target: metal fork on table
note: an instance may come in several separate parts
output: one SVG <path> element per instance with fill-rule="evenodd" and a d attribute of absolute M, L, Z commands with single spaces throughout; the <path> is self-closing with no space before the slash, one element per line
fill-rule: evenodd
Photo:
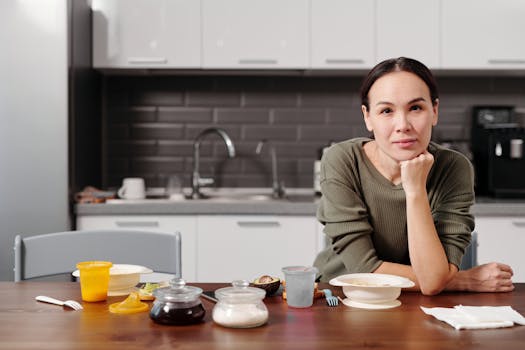
<path fill-rule="evenodd" d="M 338 304 L 339 302 L 337 297 L 333 296 L 333 295 L 330 289 L 323 289 L 322 292 L 324 293 L 326 301 L 329 306 L 338 306 Z"/>
<path fill-rule="evenodd" d="M 71 308 L 74 310 L 82 310 L 83 308 L 81 304 L 76 301 L 72 300 L 69 300 L 63 301 L 53 298 L 46 296 L 38 296 L 34 298 L 38 301 L 49 303 L 62 306 L 66 306 Z"/>

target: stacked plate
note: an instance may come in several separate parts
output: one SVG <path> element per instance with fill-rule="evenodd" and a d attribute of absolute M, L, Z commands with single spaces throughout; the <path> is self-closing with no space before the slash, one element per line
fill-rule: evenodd
<path fill-rule="evenodd" d="M 343 303 L 348 306 L 367 309 L 386 309 L 399 306 L 402 303 L 396 299 L 400 296 L 401 288 L 410 288 L 416 284 L 412 281 L 403 277 L 393 275 L 370 273 L 357 273 L 338 276 L 328 282 L 334 286 L 341 286 L 344 294 L 347 298 L 343 300 Z"/>
<path fill-rule="evenodd" d="M 128 295 L 140 281 L 141 277 L 141 274 L 148 274 L 153 272 L 152 270 L 146 267 L 138 265 L 120 264 L 114 264 L 110 270 L 110 277 L 108 289 L 108 296 L 115 296 Z M 73 272 L 73 276 L 78 278 L 80 275 L 78 270 Z"/>

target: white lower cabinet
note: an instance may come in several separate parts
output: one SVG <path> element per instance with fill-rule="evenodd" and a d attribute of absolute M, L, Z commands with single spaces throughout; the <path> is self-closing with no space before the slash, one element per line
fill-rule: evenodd
<path fill-rule="evenodd" d="M 181 254 L 182 266 L 182 277 L 189 282 L 196 281 L 197 272 L 196 270 L 197 242 L 196 223 L 197 217 L 192 215 L 186 216 L 171 216 L 135 215 L 91 215 L 87 216 L 77 216 L 77 230 L 84 230 L 107 229 L 131 229 L 147 231 L 173 232 L 178 231 L 181 235 L 181 242 L 182 250 Z M 144 252 L 144 254 L 154 254 L 157 252 Z"/>
<path fill-rule="evenodd" d="M 229 282 L 239 279 L 253 280 L 261 275 L 267 274 L 278 277 L 282 276 L 281 268 L 288 265 L 312 265 L 318 251 L 317 223 L 315 217 L 297 216 L 239 216 L 234 216 L 199 216 L 198 223 L 198 280 L 213 282 Z"/>
<path fill-rule="evenodd" d="M 476 217 L 476 229 L 478 242 L 477 253 L 477 260 L 478 264 L 488 263 L 493 261 L 505 263 L 511 266 L 514 272 L 513 280 L 516 284 L 525 282 L 525 260 L 523 257 L 523 250 L 525 246 L 525 218 L 513 217 Z"/>
<path fill-rule="evenodd" d="M 77 230 L 94 229 L 132 229 L 152 231 L 180 231 L 182 238 L 182 277 L 189 282 L 230 282 L 237 279 L 245 279 L 252 280 L 264 274 L 282 277 L 281 268 L 288 265 L 312 265 L 317 253 L 324 247 L 323 235 L 315 216 L 234 215 L 167 215 L 163 216 L 153 215 L 88 215 L 77 217 Z M 156 252 L 143 252 L 148 255 Z"/>

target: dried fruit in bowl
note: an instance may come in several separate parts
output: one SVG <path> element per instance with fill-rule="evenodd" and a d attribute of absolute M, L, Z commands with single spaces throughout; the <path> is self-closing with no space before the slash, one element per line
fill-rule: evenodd
<path fill-rule="evenodd" d="M 252 281 L 251 285 L 255 287 L 260 288 L 266 291 L 266 295 L 268 296 L 273 294 L 277 292 L 279 288 L 281 283 L 279 278 L 273 277 L 268 275 L 264 275 Z"/>

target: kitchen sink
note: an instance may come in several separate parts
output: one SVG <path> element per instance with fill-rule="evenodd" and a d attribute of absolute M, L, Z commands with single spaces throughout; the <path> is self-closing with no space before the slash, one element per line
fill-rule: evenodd
<path fill-rule="evenodd" d="M 198 199 L 191 199 L 189 195 L 189 190 L 185 191 L 186 197 L 180 197 L 176 199 L 171 199 L 159 196 L 155 196 L 150 198 L 133 200 L 123 199 L 114 199 L 106 201 L 110 204 L 167 204 L 199 202 L 210 202 L 217 203 L 222 202 L 226 203 L 245 202 L 292 202 L 296 203 L 305 202 L 314 202 L 316 198 L 312 191 L 308 189 L 289 189 L 283 198 L 274 198 L 270 189 L 266 188 L 221 188 L 217 189 L 205 188 L 200 191 L 206 197 Z"/>
<path fill-rule="evenodd" d="M 281 198 L 275 198 L 271 190 L 266 188 L 261 189 L 255 188 L 254 189 L 248 188 L 241 188 L 221 189 L 223 188 L 215 190 L 213 189 L 203 189 L 202 192 L 206 197 L 202 199 L 197 199 L 197 201 L 229 202 L 273 202 L 312 202 L 316 199 L 313 191 L 296 189 L 291 189 Z"/>
<path fill-rule="evenodd" d="M 318 197 L 313 193 L 290 193 L 292 194 L 288 194 L 285 196 L 285 200 L 292 202 L 304 202 L 311 203 L 316 201 Z"/>
<path fill-rule="evenodd" d="M 200 201 L 213 201 L 226 202 L 247 201 L 263 202 L 268 201 L 282 201 L 284 199 L 275 198 L 271 195 L 265 194 L 235 194 L 231 195 L 223 195 L 211 196 L 195 200 Z"/>

